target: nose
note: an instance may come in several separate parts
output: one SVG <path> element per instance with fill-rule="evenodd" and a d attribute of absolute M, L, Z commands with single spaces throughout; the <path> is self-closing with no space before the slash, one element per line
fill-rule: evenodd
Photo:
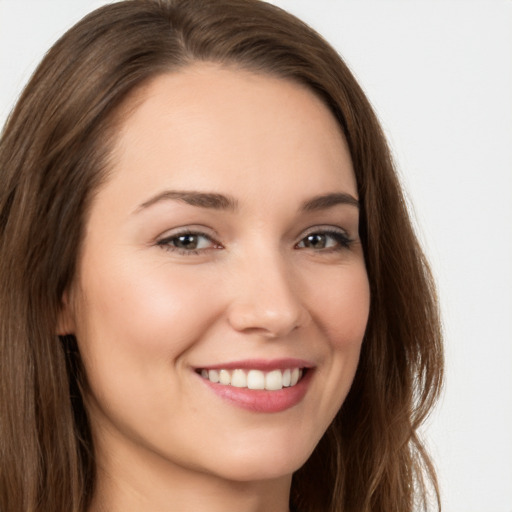
<path fill-rule="evenodd" d="M 242 265 L 236 271 L 233 281 L 233 299 L 228 310 L 228 320 L 232 328 L 238 331 L 250 334 L 255 334 L 268 338 L 277 338 L 284 337 L 296 329 L 302 327 L 308 323 L 310 316 L 299 290 L 299 283 L 294 279 L 289 267 L 285 262 L 276 257 L 268 258 L 252 258 L 244 261 Z"/>

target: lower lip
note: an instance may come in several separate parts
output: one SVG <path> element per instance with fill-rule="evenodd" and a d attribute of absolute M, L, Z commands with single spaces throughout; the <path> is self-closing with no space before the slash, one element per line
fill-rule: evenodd
<path fill-rule="evenodd" d="M 294 386 L 272 391 L 264 390 L 253 390 L 246 388 L 238 388 L 234 386 L 215 383 L 201 377 L 199 377 L 214 393 L 236 406 L 250 411 L 262 413 L 274 413 L 283 411 L 291 408 L 301 402 L 307 391 L 313 373 L 312 368 L 308 370 L 298 383 Z"/>

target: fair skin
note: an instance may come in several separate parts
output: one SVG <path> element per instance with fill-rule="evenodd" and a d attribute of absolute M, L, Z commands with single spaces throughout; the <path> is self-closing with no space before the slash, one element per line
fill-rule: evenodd
<path fill-rule="evenodd" d="M 306 461 L 345 399 L 356 370 L 369 310 L 369 289 L 363 254 L 358 235 L 357 189 L 347 145 L 332 114 L 315 95 L 300 85 L 280 79 L 202 62 L 157 78 L 137 93 L 120 130 L 113 153 L 111 172 L 92 202 L 77 274 L 60 321 L 60 331 L 76 334 L 90 387 L 87 397 L 98 466 L 98 486 L 91 511 L 287 512 L 292 473 Z M 249 372 L 256 380 L 268 378 L 264 387 L 283 389 L 248 389 Z M 241 381 L 215 383 L 215 371 L 235 380 L 235 369 Z"/>

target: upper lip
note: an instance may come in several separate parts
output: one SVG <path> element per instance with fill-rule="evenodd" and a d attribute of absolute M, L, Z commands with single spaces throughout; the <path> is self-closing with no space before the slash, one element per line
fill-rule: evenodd
<path fill-rule="evenodd" d="M 209 364 L 196 367 L 196 369 L 209 369 L 216 370 L 225 369 L 229 370 L 240 369 L 244 369 L 248 370 L 253 369 L 264 371 L 270 371 L 279 369 L 308 368 L 314 367 L 314 364 L 306 360 L 294 358 L 281 358 L 279 359 L 250 359 L 226 362 L 215 364 Z"/>

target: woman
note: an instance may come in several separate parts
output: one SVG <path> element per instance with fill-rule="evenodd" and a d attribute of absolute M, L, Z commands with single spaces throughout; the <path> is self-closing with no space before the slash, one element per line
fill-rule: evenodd
<path fill-rule="evenodd" d="M 134 0 L 108 5 L 89 15 L 59 40 L 38 68 L 7 123 L 0 146 L 1 290 L 1 510 L 170 510 L 381 511 L 426 508 L 430 483 L 438 496 L 434 470 L 416 432 L 439 393 L 442 374 L 441 338 L 433 285 L 427 265 L 414 236 L 382 132 L 366 98 L 340 58 L 317 34 L 293 17 L 266 3 L 250 0 Z"/>

